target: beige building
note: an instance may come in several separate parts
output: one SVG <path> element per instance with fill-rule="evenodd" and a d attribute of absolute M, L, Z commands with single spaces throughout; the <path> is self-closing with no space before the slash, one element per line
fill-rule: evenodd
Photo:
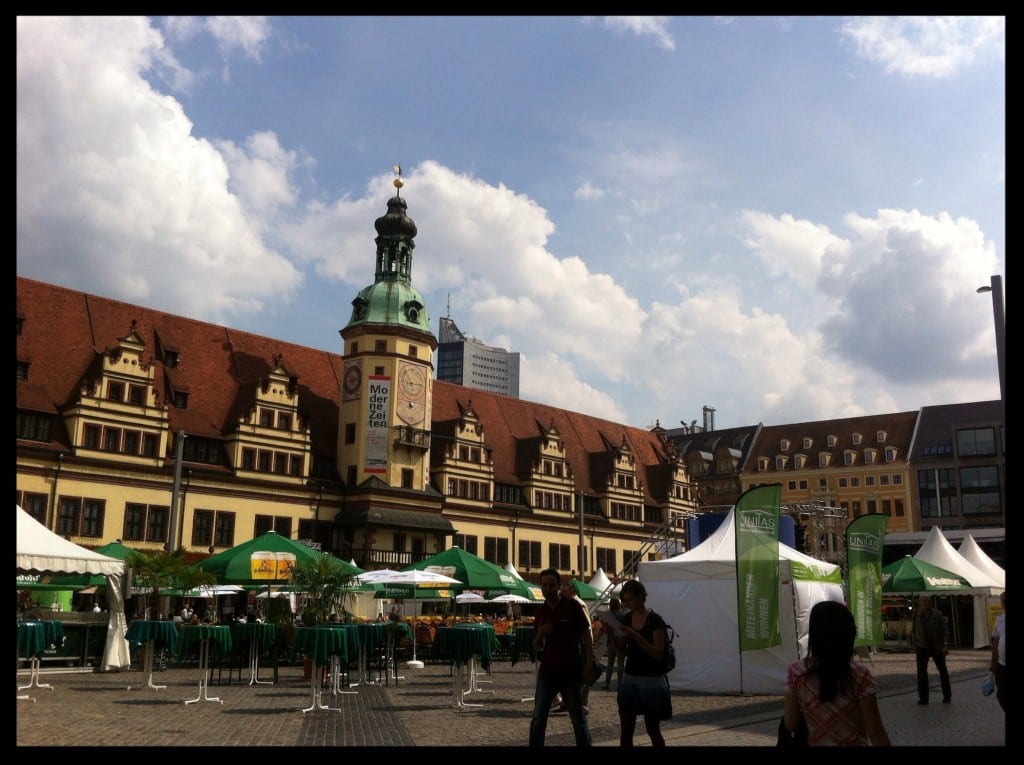
<path fill-rule="evenodd" d="M 422 298 L 411 283 L 415 224 L 406 214 L 406 202 L 396 193 L 377 222 L 375 281 L 352 299 L 352 314 L 341 332 L 344 355 L 301 346 L 23 278 L 17 278 L 17 499 L 23 507 L 50 528 L 86 548 L 119 539 L 135 549 L 184 548 L 189 558 L 199 559 L 273 529 L 292 538 L 307 540 L 365 568 L 400 567 L 457 544 L 498 564 L 511 563 L 528 577 L 549 566 L 588 579 L 598 566 L 611 574 L 624 570 L 635 556 L 650 558 L 683 546 L 681 519 L 694 515 L 698 501 L 682 460 L 660 430 L 642 430 L 572 412 L 434 380 L 431 357 L 436 344 Z M 671 542 L 671 549 L 652 545 L 652 539 Z"/>

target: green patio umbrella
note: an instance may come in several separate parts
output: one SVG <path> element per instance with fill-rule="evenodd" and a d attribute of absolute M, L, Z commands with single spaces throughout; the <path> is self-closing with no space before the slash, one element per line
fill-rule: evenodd
<path fill-rule="evenodd" d="M 520 587 L 524 582 L 506 569 L 455 546 L 404 568 L 403 571 L 418 570 L 433 570 L 434 566 L 441 572 L 457 579 L 470 589 L 494 590 L 522 593 Z"/>
<path fill-rule="evenodd" d="M 570 583 L 579 597 L 586 601 L 597 601 L 601 600 L 601 592 L 594 587 L 578 579 L 570 579 Z M 606 596 L 605 600 L 609 599 Z"/>
<path fill-rule="evenodd" d="M 881 569 L 883 581 L 882 592 L 906 594 L 923 593 L 948 593 L 965 592 L 971 589 L 969 582 L 956 574 L 909 555 L 885 566 Z"/>
<path fill-rule="evenodd" d="M 195 564 L 199 569 L 212 573 L 220 584 L 255 585 L 271 585 L 283 583 L 291 579 L 291 570 L 303 560 L 314 564 L 323 553 L 273 531 L 269 531 L 255 538 L 205 559 Z M 333 562 L 343 573 L 354 576 L 363 570 L 335 556 L 330 556 Z"/>

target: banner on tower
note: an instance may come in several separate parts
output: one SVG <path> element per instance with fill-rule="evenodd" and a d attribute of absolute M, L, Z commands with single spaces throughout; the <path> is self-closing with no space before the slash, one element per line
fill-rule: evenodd
<path fill-rule="evenodd" d="M 385 473 L 387 469 L 388 436 L 390 431 L 390 416 L 391 378 L 383 375 L 371 375 L 368 379 L 368 400 L 366 438 L 366 456 L 364 473 L 379 474 Z"/>

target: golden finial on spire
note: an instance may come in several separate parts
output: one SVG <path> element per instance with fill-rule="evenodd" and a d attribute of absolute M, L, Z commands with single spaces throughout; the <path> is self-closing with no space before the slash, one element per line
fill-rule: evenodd
<path fill-rule="evenodd" d="M 397 176 L 393 182 L 393 184 L 396 189 L 396 196 L 400 196 L 400 190 L 404 185 L 401 179 L 402 170 L 400 165 L 394 165 L 394 171 Z"/>

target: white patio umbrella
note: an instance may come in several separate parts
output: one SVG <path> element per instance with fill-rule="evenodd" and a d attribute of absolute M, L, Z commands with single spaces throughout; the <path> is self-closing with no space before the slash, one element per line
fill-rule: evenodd
<path fill-rule="evenodd" d="M 441 584 L 463 584 L 460 580 L 435 572 L 420 570 L 398 571 L 387 569 L 368 571 L 358 575 L 356 579 L 362 582 L 382 584 L 403 584 L 418 585 Z M 411 668 L 424 668 L 424 663 L 416 659 L 416 648 L 415 629 L 414 627 L 413 648 L 413 657 L 406 665 Z"/>
<path fill-rule="evenodd" d="M 486 602 L 495 603 L 534 603 L 534 601 L 517 594 L 510 593 L 498 596 L 490 599 Z"/>
<path fill-rule="evenodd" d="M 456 596 L 456 602 L 460 604 L 471 603 L 492 602 L 487 600 L 481 595 L 474 592 L 464 592 L 466 593 L 461 593 Z"/>

